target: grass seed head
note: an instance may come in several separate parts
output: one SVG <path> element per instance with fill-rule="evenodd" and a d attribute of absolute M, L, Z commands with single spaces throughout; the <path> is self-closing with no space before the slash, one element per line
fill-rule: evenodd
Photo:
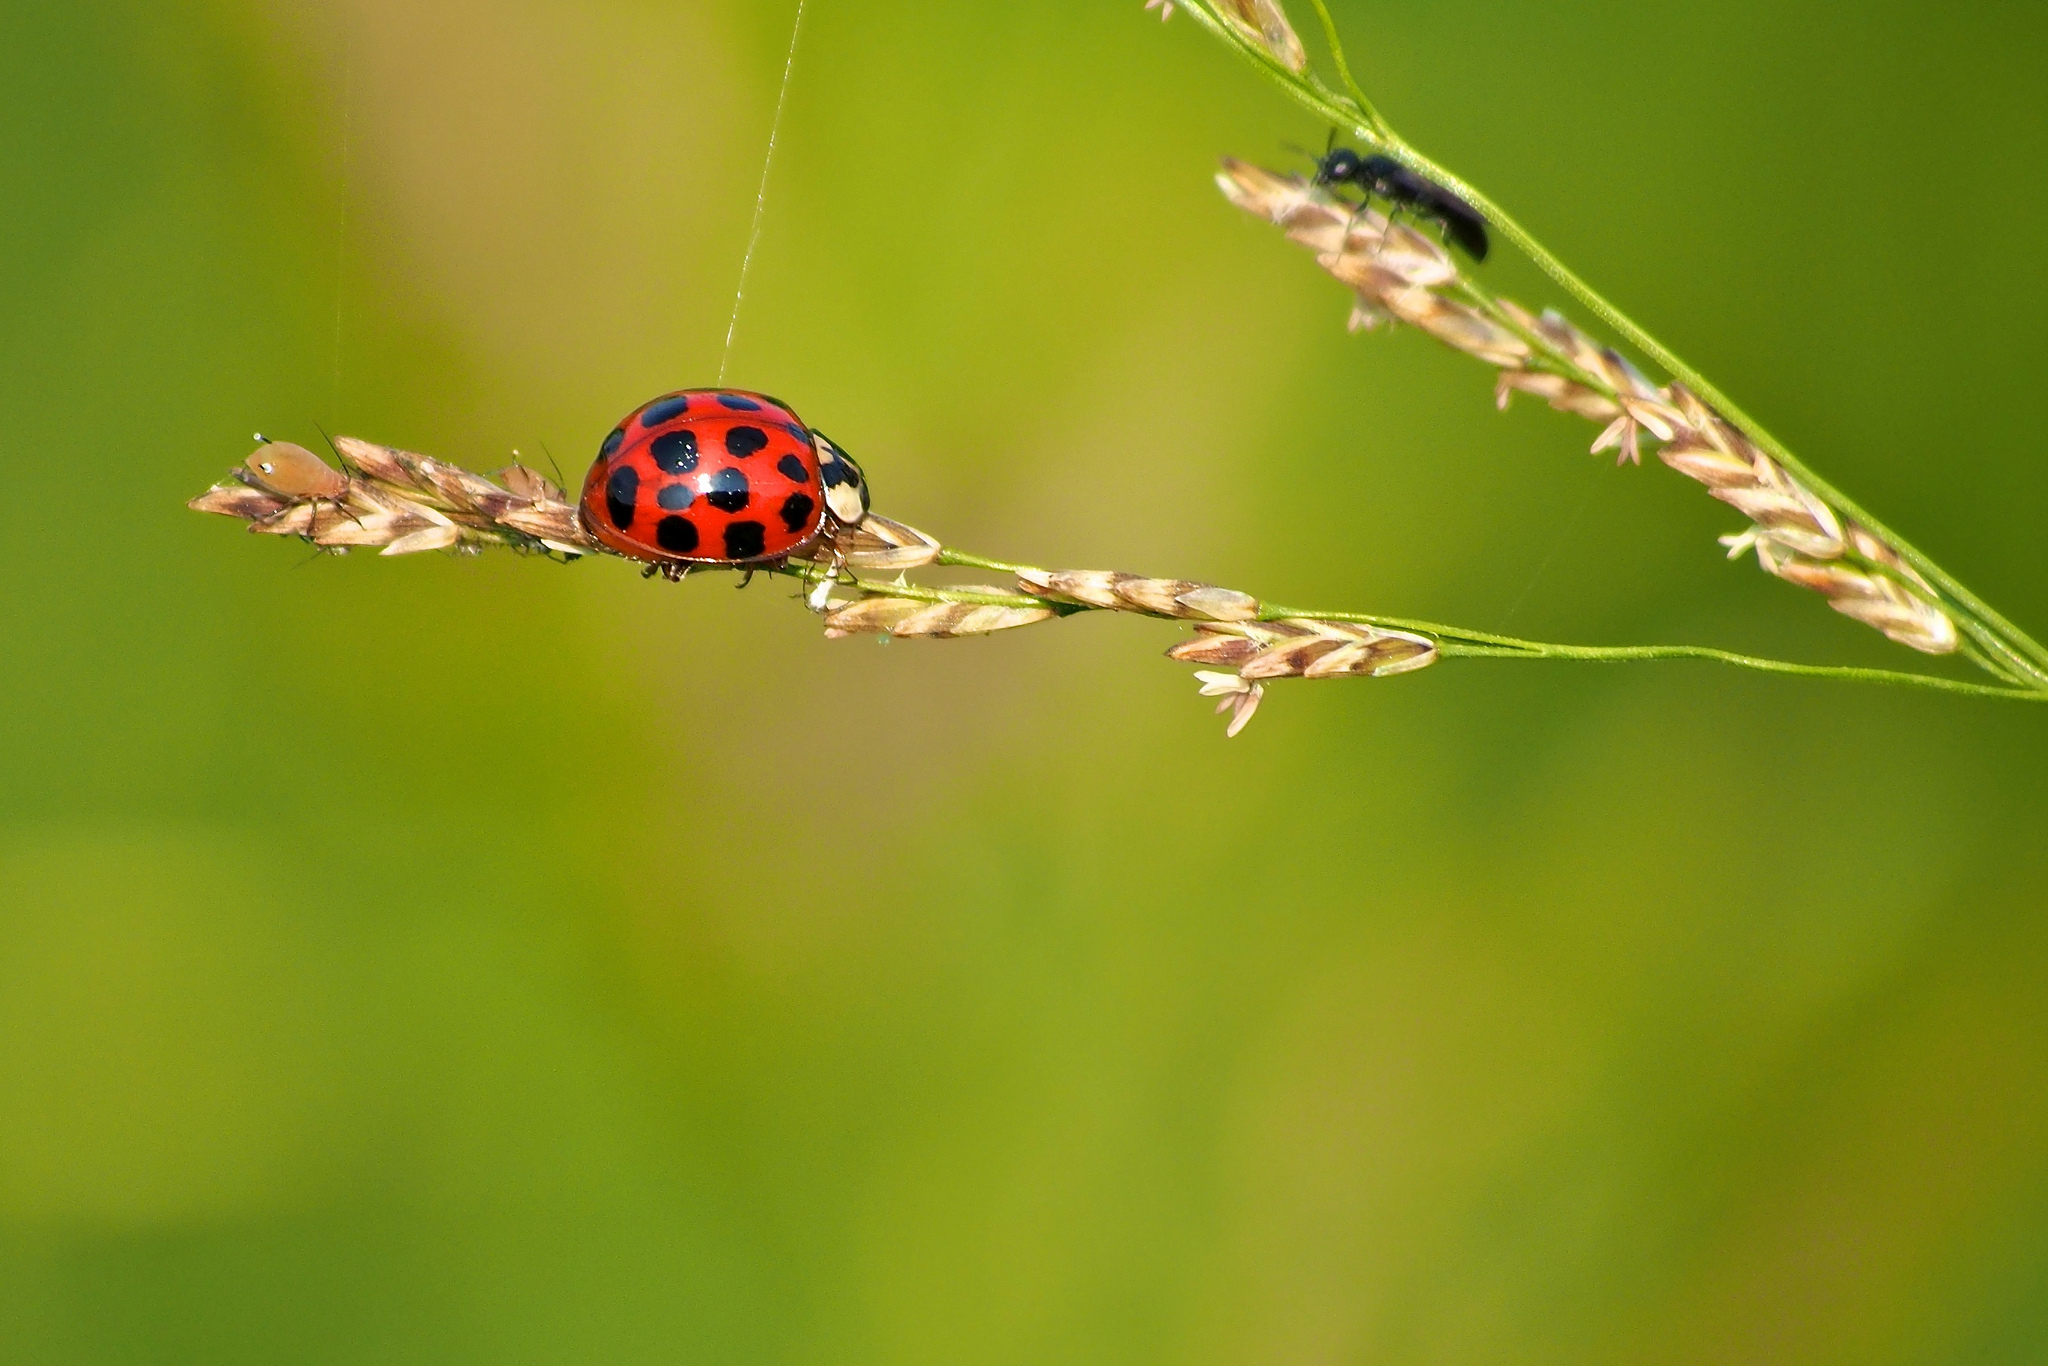
<path fill-rule="evenodd" d="M 1166 652 L 1175 661 L 1220 666 L 1218 670 L 1197 670 L 1202 695 L 1225 698 L 1218 710 L 1234 713 L 1228 735 L 1235 736 L 1247 724 L 1271 681 L 1287 678 L 1385 677 L 1429 666 L 1439 657 L 1434 641 L 1421 635 L 1349 622 L 1296 618 L 1277 621 L 1201 625 L 1193 638 L 1178 643 Z"/>
<path fill-rule="evenodd" d="M 1752 551 L 1765 572 L 1824 594 L 1835 609 L 1916 650 L 1943 655 L 1960 648 L 1958 630 L 1929 585 L 1884 540 L 1845 517 L 1761 450 L 1754 441 L 1679 383 L 1660 389 L 1614 349 L 1599 343 L 1552 309 L 1538 314 L 1474 286 L 1440 244 L 1376 211 L 1347 204 L 1311 182 L 1226 158 L 1216 181 L 1230 203 L 1278 224 L 1355 296 L 1349 325 L 1355 332 L 1395 319 L 1502 370 L 1495 387 L 1496 405 L 1505 410 L 1515 391 L 1533 394 L 1555 408 L 1602 424 L 1591 450 L 1617 450 L 1617 463 L 1641 464 L 1644 441 L 1656 442 L 1662 463 L 1702 483 L 1712 496 L 1745 514 L 1751 526 L 1724 541 L 1733 556 Z M 1339 647 L 1298 641 L 1278 644 L 1241 666 L 1255 679 L 1303 673 Z M 1356 652 L 1347 650 L 1328 670 L 1347 670 Z"/>
<path fill-rule="evenodd" d="M 1306 70 L 1308 64 L 1306 51 L 1277 0 L 1217 0 L 1216 9 L 1245 37 L 1261 46 L 1292 72 L 1299 74 Z"/>
<path fill-rule="evenodd" d="M 389 557 L 432 550 L 476 550 L 495 543 L 524 550 L 583 555 L 602 549 L 583 530 L 576 509 L 552 483 L 517 464 L 499 473 L 500 483 L 435 459 L 343 436 L 335 443 L 348 468 L 336 470 L 306 449 L 289 443 L 266 443 L 225 481 L 187 504 L 196 510 L 238 518 L 259 534 L 298 536 L 335 552 L 368 546 Z"/>

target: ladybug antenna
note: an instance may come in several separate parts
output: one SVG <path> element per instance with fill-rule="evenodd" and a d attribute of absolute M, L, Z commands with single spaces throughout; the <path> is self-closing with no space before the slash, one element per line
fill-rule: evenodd
<path fill-rule="evenodd" d="M 259 431 L 253 434 L 253 439 L 260 445 L 265 445 L 272 444 L 272 440 Z"/>

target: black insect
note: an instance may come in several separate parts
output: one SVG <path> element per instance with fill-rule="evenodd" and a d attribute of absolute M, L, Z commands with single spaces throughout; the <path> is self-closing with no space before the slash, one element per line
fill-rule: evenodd
<path fill-rule="evenodd" d="M 1318 185 L 1349 185 L 1364 193 L 1368 202 L 1376 196 L 1421 218 L 1441 225 L 1447 237 L 1480 263 L 1488 257 L 1489 240 L 1484 219 L 1472 205 L 1454 193 L 1383 155 L 1362 156 L 1352 149 L 1336 147 L 1318 160 L 1315 180 Z"/>

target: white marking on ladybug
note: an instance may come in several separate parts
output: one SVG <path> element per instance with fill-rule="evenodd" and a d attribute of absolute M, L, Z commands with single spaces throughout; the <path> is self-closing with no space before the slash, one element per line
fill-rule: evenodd
<path fill-rule="evenodd" d="M 858 526 L 867 516 L 869 503 L 866 480 L 859 467 L 849 456 L 821 433 L 812 431 L 817 446 L 827 508 L 840 524 L 849 528 Z"/>

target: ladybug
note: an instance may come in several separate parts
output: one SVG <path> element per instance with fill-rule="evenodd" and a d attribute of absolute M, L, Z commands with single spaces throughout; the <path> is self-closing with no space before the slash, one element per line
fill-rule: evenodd
<path fill-rule="evenodd" d="M 585 529 L 608 549 L 680 579 L 693 566 L 756 568 L 776 566 L 861 523 L 870 507 L 866 481 L 853 461 L 823 435 L 807 428 L 786 404 L 762 394 L 731 389 L 692 389 L 664 395 L 635 410 L 606 437 L 584 483 L 579 512 Z"/>

